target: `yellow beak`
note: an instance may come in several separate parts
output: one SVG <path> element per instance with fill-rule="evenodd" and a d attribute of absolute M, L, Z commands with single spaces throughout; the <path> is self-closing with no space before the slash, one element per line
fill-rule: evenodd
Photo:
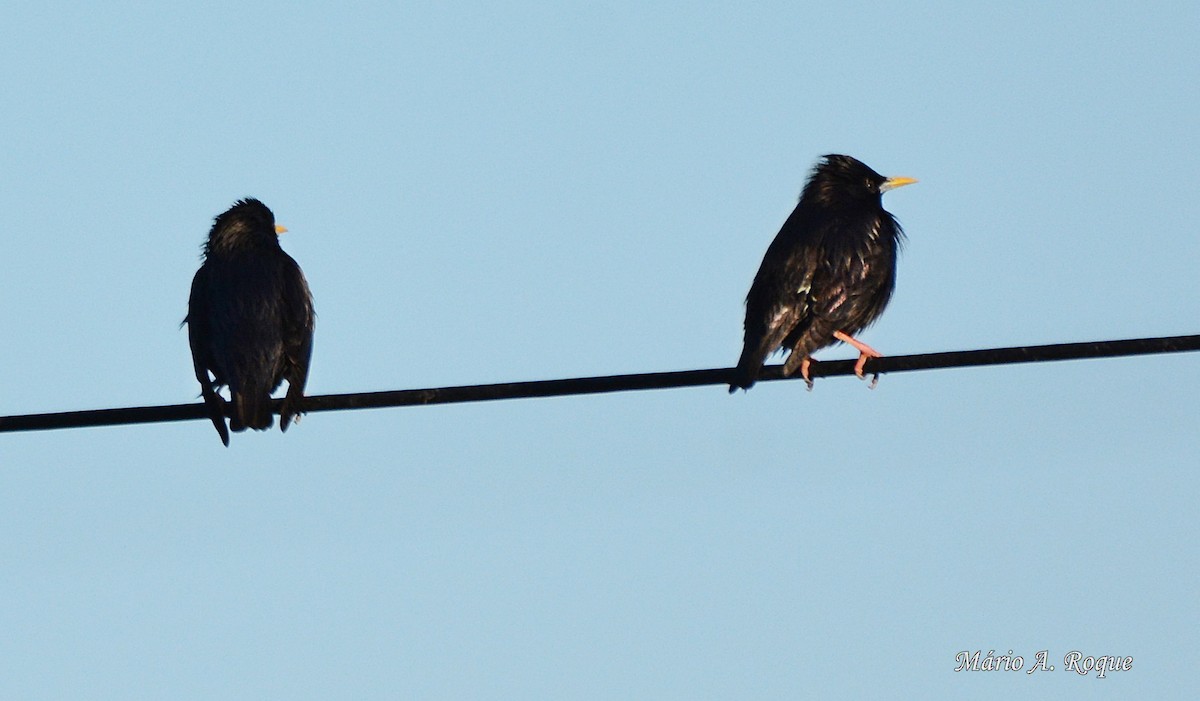
<path fill-rule="evenodd" d="M 277 235 L 282 234 L 287 232 L 288 230 L 287 228 L 281 225 L 275 225 L 275 231 Z"/>
<path fill-rule="evenodd" d="M 880 187 L 880 193 L 890 190 L 912 184 L 917 183 L 917 179 L 909 177 L 890 177 Z"/>

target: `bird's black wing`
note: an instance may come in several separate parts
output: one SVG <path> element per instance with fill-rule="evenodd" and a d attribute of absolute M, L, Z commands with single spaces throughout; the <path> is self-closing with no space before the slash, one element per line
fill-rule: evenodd
<path fill-rule="evenodd" d="M 290 256 L 283 254 L 282 264 L 283 298 L 283 311 L 284 377 L 288 382 L 288 390 L 282 404 L 280 423 L 281 430 L 285 432 L 294 417 L 303 411 L 301 405 L 310 364 L 315 323 L 315 315 L 311 293 L 300 268 Z"/>
<path fill-rule="evenodd" d="M 214 365 L 210 350 L 212 337 L 209 298 L 211 291 L 209 283 L 209 270 L 207 265 L 202 265 L 195 275 L 191 287 L 188 312 L 185 322 L 188 326 L 189 340 L 193 361 L 195 376 L 201 386 L 202 397 L 208 409 L 210 418 L 224 445 L 229 447 L 229 435 L 225 420 L 225 403 L 222 397 L 217 393 L 214 380 L 210 378 L 209 371 Z"/>
<path fill-rule="evenodd" d="M 739 387 L 746 389 L 753 385 L 766 359 L 783 345 L 785 340 L 810 323 L 812 312 L 812 292 L 820 251 L 805 234 L 805 227 L 799 226 L 794 213 L 786 223 L 768 249 L 747 297 L 744 346 L 730 391 Z"/>

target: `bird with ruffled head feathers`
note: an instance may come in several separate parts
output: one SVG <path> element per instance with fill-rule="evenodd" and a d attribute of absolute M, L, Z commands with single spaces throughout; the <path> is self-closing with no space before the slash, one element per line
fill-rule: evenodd
<path fill-rule="evenodd" d="M 783 368 L 787 377 L 799 371 L 811 389 L 809 369 L 813 352 L 841 341 L 852 345 L 861 353 L 854 371 L 861 379 L 867 359 L 881 355 L 853 336 L 878 319 L 889 301 L 895 286 L 896 263 L 904 232 L 898 223 L 882 206 L 882 193 L 917 181 L 912 178 L 882 176 L 858 160 L 844 155 L 826 155 L 815 167 L 797 205 L 769 247 L 747 295 L 743 350 L 729 391 L 754 385 L 768 356 L 780 349 L 791 351 Z"/>
<path fill-rule="evenodd" d="M 301 269 L 279 244 L 278 235 L 288 230 L 275 224 L 273 212 L 258 199 L 244 198 L 216 217 L 204 247 L 204 261 L 193 279 L 186 320 L 196 377 L 213 423 L 226 447 L 230 444 L 224 416 L 229 413 L 229 430 L 266 429 L 272 425 L 271 394 L 287 379 L 288 390 L 282 404 L 280 426 L 284 431 L 299 413 L 310 362 L 315 318 L 311 294 Z M 229 411 L 218 390 L 228 386 L 232 403 Z"/>

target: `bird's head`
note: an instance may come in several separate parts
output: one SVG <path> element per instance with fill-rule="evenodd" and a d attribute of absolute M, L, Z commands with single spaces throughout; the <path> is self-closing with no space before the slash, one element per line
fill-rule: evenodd
<path fill-rule="evenodd" d="M 881 196 L 883 192 L 917 182 L 913 177 L 884 177 L 853 157 L 832 153 L 823 157 L 814 169 L 812 176 L 804 192 L 803 199 L 811 199 L 827 206 L 854 206 L 873 205 L 881 208 Z"/>
<path fill-rule="evenodd" d="M 272 211 L 258 199 L 246 198 L 236 202 L 232 207 L 215 218 L 206 247 L 206 253 L 217 251 L 230 251 L 242 248 L 252 248 L 272 246 L 278 246 L 278 235 L 287 231 L 285 227 L 276 225 Z"/>

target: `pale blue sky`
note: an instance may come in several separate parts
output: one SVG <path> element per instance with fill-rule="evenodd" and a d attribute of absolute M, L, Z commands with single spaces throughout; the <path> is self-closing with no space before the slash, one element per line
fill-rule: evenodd
<path fill-rule="evenodd" d="M 210 219 L 243 195 L 262 198 L 290 230 L 282 243 L 306 271 L 319 312 L 310 394 L 730 366 L 740 352 L 742 301 L 761 257 L 821 153 L 849 152 L 883 173 L 922 179 L 884 199 L 910 234 L 892 307 L 862 339 L 888 354 L 1190 333 L 1200 330 L 1196 188 L 1200 5 L 1077 3 L 728 3 L 678 8 L 629 4 L 104 4 L 8 2 L 0 11 L 0 329 L 0 415 L 193 401 L 198 393 L 180 320 Z M 18 699 L 367 699 L 1196 698 L 1200 641 L 1197 355 L 887 375 L 873 393 L 853 379 L 767 384 L 730 397 L 722 387 L 456 406 L 313 414 L 287 433 L 238 434 L 226 450 L 207 421 L 0 436 L 0 697 Z M 953 673 L 956 652 L 1050 650 L 1055 673 Z M 1063 653 L 1133 655 L 1135 669 L 1101 680 L 1062 672 Z"/>

